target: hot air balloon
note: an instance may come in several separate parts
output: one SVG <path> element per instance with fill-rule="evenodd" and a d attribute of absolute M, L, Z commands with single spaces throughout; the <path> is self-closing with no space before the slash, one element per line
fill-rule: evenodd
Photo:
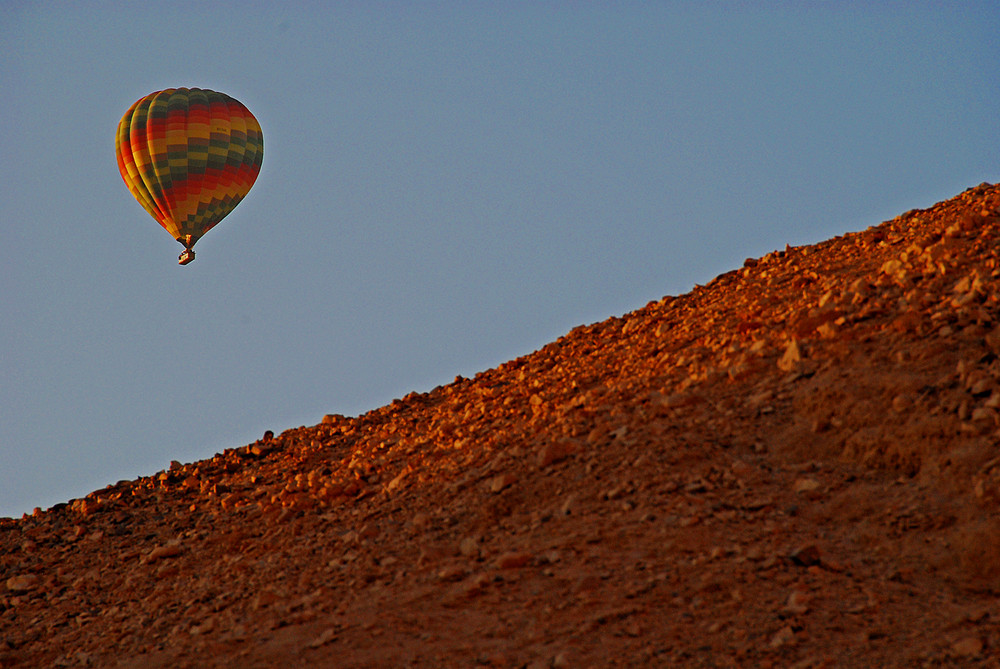
<path fill-rule="evenodd" d="M 193 245 L 233 210 L 246 195 L 258 177 L 263 157 L 263 139 L 259 123 L 244 105 L 225 94 L 196 88 L 177 88 L 154 92 L 136 101 L 118 123 L 115 147 L 119 171 L 133 196 L 167 232 L 186 248 L 179 257 L 179 264 L 184 265 L 194 260 Z"/>

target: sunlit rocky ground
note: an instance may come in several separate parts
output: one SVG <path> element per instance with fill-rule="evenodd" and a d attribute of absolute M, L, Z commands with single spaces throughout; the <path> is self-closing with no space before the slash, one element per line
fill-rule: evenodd
<path fill-rule="evenodd" d="M 189 667 L 581 667 L 638 666 L 732 667 L 1000 666 L 1000 187 L 984 184 L 930 208 L 812 246 L 789 248 L 752 260 L 683 296 L 664 297 L 622 317 L 578 328 L 531 355 L 353 418 L 339 416 L 142 479 L 124 482 L 20 519 L 0 521 L 0 666 Z"/>

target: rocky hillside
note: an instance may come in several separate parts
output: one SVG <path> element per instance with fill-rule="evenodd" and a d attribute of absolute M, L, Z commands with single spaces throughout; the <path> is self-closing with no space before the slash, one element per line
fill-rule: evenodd
<path fill-rule="evenodd" d="M 930 208 L 818 244 L 776 251 L 678 297 L 666 297 L 620 318 L 580 327 L 531 355 L 353 418 L 337 416 L 136 481 L 125 481 L 29 517 L 0 520 L 0 666 L 7 667 L 561 667 L 654 666 L 725 667 L 1000 666 L 1000 187 L 984 184 Z"/>

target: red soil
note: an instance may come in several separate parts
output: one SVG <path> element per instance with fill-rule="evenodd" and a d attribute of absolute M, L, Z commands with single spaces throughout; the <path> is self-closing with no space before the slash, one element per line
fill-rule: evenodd
<path fill-rule="evenodd" d="M 665 297 L 625 316 L 576 329 L 531 355 L 353 418 L 338 416 L 146 478 L 126 481 L 23 519 L 0 519 L 0 666 L 193 667 L 555 667 L 658 666 L 725 667 L 1000 666 L 1000 187 L 984 184 L 927 210 L 913 211 L 862 232 L 769 254 L 678 297 Z"/>

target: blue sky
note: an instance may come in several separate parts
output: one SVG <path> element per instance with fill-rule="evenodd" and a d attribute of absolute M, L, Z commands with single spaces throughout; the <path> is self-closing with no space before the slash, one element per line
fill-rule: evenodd
<path fill-rule="evenodd" d="M 43 3 L 0 3 L 0 90 L 4 91 L 0 207 L 3 323 L 0 336 L 0 515 L 18 516 L 132 478 L 252 442 L 264 432 L 318 423 L 326 412 L 354 415 L 529 353 L 578 325 L 625 313 L 668 294 L 678 294 L 776 248 L 817 242 L 940 201 L 982 181 L 1000 182 L 999 6 L 995 2 L 329 3 Z M 184 268 L 175 263 L 181 249 L 131 197 L 116 169 L 113 131 L 130 103 L 155 90 L 182 86 L 216 89 L 243 101 L 263 125 L 265 152 L 260 178 L 242 205 L 198 244 L 198 260 Z"/>

